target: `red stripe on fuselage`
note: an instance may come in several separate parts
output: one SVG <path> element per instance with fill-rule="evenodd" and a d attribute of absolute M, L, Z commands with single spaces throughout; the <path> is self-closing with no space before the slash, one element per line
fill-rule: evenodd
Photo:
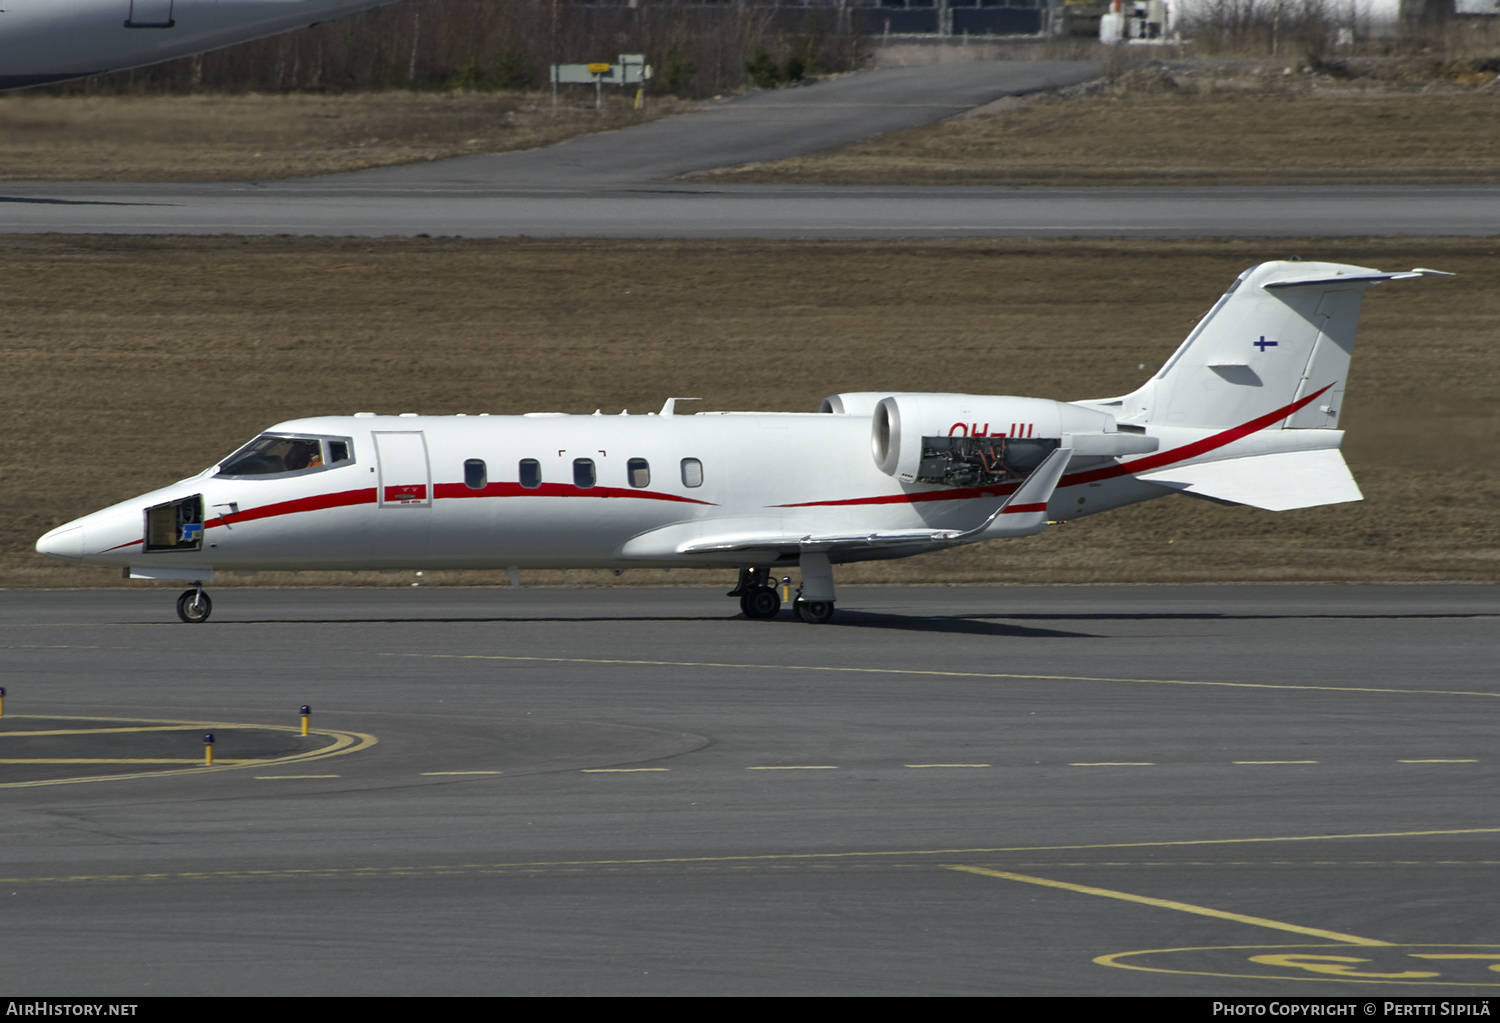
<path fill-rule="evenodd" d="M 632 498 L 712 506 L 712 502 L 671 494 L 639 489 L 596 486 L 584 489 L 562 483 L 543 483 L 535 488 L 526 488 L 515 482 L 496 482 L 476 490 L 462 483 L 437 484 L 434 488 L 435 496 L 440 499 L 486 497 L 569 497 Z"/>
<path fill-rule="evenodd" d="M 1332 383 L 1314 393 L 1255 419 L 1200 440 L 1125 463 L 1064 475 L 1059 482 L 1058 489 L 1135 474 L 1184 461 L 1224 446 L 1245 436 L 1263 429 L 1303 408 L 1331 388 Z M 962 500 L 1010 494 L 1017 490 L 1024 481 L 1019 480 L 996 486 L 930 491 L 865 498 L 805 502 L 772 507 L 792 507 L 870 505 Z"/>
<path fill-rule="evenodd" d="M 376 488 L 362 489 L 323 494 L 270 504 L 248 510 L 223 514 L 205 523 L 207 528 L 297 513 L 374 503 L 376 499 Z"/>
<path fill-rule="evenodd" d="M 789 508 L 823 506 L 868 505 L 897 504 L 961 500 L 983 497 L 996 497 L 1008 495 L 1019 489 L 1020 481 L 989 486 L 979 488 L 956 488 L 947 490 L 885 495 L 874 497 L 805 502 L 770 506 Z"/>
<path fill-rule="evenodd" d="M 439 499 L 479 497 L 619 497 L 708 505 L 712 502 L 656 492 L 622 488 L 600 487 L 581 489 L 561 484 L 545 484 L 533 489 L 523 488 L 517 483 L 493 483 L 480 490 L 474 490 L 461 483 L 436 484 L 433 495 Z M 376 503 L 377 493 L 375 487 L 300 498 L 218 516 L 204 523 L 207 528 L 305 512 Z"/>
<path fill-rule="evenodd" d="M 1190 459 L 1221 447 L 1263 429 L 1303 408 L 1331 388 L 1332 383 L 1306 397 L 1260 417 L 1206 438 L 1166 451 L 1144 456 L 1123 465 L 1102 467 L 1096 470 L 1089 470 L 1062 477 L 1059 487 L 1072 486 L 1151 470 Z"/>

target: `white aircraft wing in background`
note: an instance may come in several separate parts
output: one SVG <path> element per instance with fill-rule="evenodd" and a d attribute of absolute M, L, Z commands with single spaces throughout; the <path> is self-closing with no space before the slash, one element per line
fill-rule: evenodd
<path fill-rule="evenodd" d="M 5 0 L 0 5 L 0 89 L 22 88 L 158 63 L 372 10 L 394 0 Z"/>

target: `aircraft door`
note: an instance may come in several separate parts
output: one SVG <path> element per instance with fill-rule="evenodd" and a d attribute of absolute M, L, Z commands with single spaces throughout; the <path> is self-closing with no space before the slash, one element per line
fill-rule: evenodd
<path fill-rule="evenodd" d="M 418 560 L 427 552 L 432 502 L 429 462 L 424 433 L 417 431 L 372 433 L 378 464 L 377 506 L 374 553 L 379 560 L 389 559 L 389 567 L 422 567 Z"/>
<path fill-rule="evenodd" d="M 377 432 L 373 434 L 379 463 L 379 482 L 378 503 L 381 508 L 431 507 L 430 473 L 424 435 L 420 432 Z"/>

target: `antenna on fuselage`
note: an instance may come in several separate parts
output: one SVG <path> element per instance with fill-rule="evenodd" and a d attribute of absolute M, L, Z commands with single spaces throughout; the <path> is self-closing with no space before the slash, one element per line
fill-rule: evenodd
<path fill-rule="evenodd" d="M 679 401 L 700 401 L 704 399 L 696 397 L 669 397 L 664 403 L 661 410 L 658 414 L 662 416 L 670 416 L 675 414 L 675 404 Z"/>

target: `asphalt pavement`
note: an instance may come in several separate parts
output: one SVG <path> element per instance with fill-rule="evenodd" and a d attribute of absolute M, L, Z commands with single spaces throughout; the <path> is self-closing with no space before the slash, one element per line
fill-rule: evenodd
<path fill-rule="evenodd" d="M 1493 991 L 1500 936 L 1487 892 L 1497 889 L 1495 713 L 1500 598 L 1487 586 L 847 588 L 833 625 L 747 621 L 714 589 L 219 590 L 209 624 L 179 624 L 167 589 L 0 593 L 5 713 L 0 745 L 0 885 L 9 924 L 0 938 L 0 989 L 17 994 L 878 994 L 1471 995 Z M 50 762 L 115 755 L 167 761 L 150 767 Z M 212 768 L 199 766 L 203 731 L 226 727 Z M 303 704 L 315 735 L 296 738 Z"/>

